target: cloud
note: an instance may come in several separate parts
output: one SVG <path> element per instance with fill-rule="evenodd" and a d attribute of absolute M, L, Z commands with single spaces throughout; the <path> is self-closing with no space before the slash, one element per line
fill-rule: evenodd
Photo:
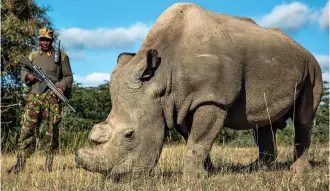
<path fill-rule="evenodd" d="M 320 18 L 319 19 L 319 24 L 322 29 L 330 28 L 329 27 L 329 2 L 327 2 L 327 3 L 323 9 L 322 9 Z"/>
<path fill-rule="evenodd" d="M 318 61 L 322 69 L 322 71 L 330 72 L 329 71 L 329 55 L 315 55 L 316 60 Z"/>
<path fill-rule="evenodd" d="M 307 23 L 307 21 L 313 17 L 315 17 L 314 13 L 312 13 L 308 6 L 302 3 L 296 2 L 294 2 L 289 4 L 284 4 L 275 6 L 273 10 L 268 14 L 261 17 L 261 19 L 256 22 L 265 27 L 275 27 L 280 28 L 284 30 L 294 31 L 297 30 Z"/>
<path fill-rule="evenodd" d="M 97 86 L 104 83 L 106 81 L 110 81 L 110 74 L 106 73 L 101 73 L 93 72 L 95 73 L 88 74 L 84 76 L 76 75 L 74 75 L 74 80 L 79 83 L 81 83 L 83 87 L 86 87 Z"/>
<path fill-rule="evenodd" d="M 87 58 L 87 54 L 85 52 L 81 51 L 70 51 L 69 53 L 68 51 L 68 55 L 71 61 L 72 60 L 76 60 L 74 61 L 79 60 L 85 60 Z"/>
<path fill-rule="evenodd" d="M 329 72 L 322 72 L 322 80 L 324 81 L 328 81 L 328 83 L 330 79 L 329 76 Z"/>
<path fill-rule="evenodd" d="M 322 11 L 318 11 L 311 13 L 309 16 L 310 24 L 311 24 L 318 21 L 320 16 L 320 12 Z"/>
<path fill-rule="evenodd" d="M 89 48 L 126 48 L 131 46 L 138 41 L 144 39 L 150 28 L 145 24 L 141 23 L 137 23 L 127 28 L 123 27 L 115 28 L 100 28 L 91 30 L 79 28 L 72 28 L 64 29 L 60 30 L 60 38 L 63 43 L 65 47 L 70 48 L 82 49 Z"/>
<path fill-rule="evenodd" d="M 329 81 L 329 55 L 315 55 L 315 57 L 319 63 L 321 67 L 322 73 L 322 77 L 323 81 Z"/>

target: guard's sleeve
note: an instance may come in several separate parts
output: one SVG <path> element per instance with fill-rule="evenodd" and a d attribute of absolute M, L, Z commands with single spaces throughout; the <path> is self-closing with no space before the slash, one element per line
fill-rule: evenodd
<path fill-rule="evenodd" d="M 61 59 L 62 61 L 62 75 L 63 73 L 62 79 L 57 83 L 58 87 L 59 85 L 63 90 L 64 91 L 72 86 L 73 80 L 72 69 L 71 71 L 70 61 L 68 55 L 64 54 L 65 55 L 61 55 L 61 56 L 65 57 Z"/>
<path fill-rule="evenodd" d="M 26 84 L 29 84 L 29 80 L 28 82 L 25 77 L 26 77 L 27 74 L 31 72 L 29 68 L 27 66 L 23 65 L 21 69 L 21 73 L 20 77 L 22 82 Z M 32 62 L 34 54 L 36 53 L 32 52 L 31 52 L 28 57 L 28 59 L 31 63 Z"/>

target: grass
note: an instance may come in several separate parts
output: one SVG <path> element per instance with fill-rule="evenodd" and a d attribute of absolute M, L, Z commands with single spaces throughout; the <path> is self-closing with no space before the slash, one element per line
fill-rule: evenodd
<path fill-rule="evenodd" d="M 304 173 L 295 173 L 289 170 L 287 164 L 291 159 L 292 147 L 278 147 L 279 154 L 278 163 L 281 164 L 276 170 L 269 171 L 257 170 L 248 170 L 247 165 L 255 160 L 257 156 L 257 148 L 247 148 L 214 146 L 211 152 L 212 160 L 217 168 L 217 172 L 206 179 L 199 179 L 194 181 L 182 182 L 181 176 L 182 160 L 185 147 L 181 144 L 177 145 L 165 145 L 159 162 L 152 176 L 148 177 L 142 177 L 135 179 L 124 179 L 118 182 L 106 178 L 99 174 L 88 172 L 82 169 L 76 169 L 73 154 L 66 154 L 62 152 L 54 159 L 54 172 L 48 173 L 43 171 L 44 156 L 37 153 L 32 156 L 28 161 L 26 169 L 20 175 L 9 175 L 4 171 L 8 168 L 15 162 L 14 154 L 2 155 L 1 176 L 1 190 L 27 190 L 31 191 L 36 190 L 227 190 L 261 190 L 265 191 L 270 190 L 328 190 L 329 186 L 329 150 L 328 146 L 322 146 L 318 145 L 314 146 L 310 149 L 310 159 L 314 168 Z"/>

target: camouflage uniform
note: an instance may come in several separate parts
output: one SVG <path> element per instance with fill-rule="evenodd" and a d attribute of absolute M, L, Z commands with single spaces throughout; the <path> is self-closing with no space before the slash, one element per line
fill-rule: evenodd
<path fill-rule="evenodd" d="M 53 156 L 59 145 L 59 128 L 58 126 L 61 120 L 61 105 L 60 100 L 55 93 L 48 88 L 42 88 L 40 83 L 30 84 L 25 78 L 26 75 L 32 71 L 26 68 L 22 68 L 21 73 L 21 78 L 23 82 L 27 84 L 28 91 L 27 101 L 21 121 L 21 128 L 18 143 L 19 150 L 17 162 L 12 168 L 8 170 L 9 173 L 13 171 L 16 172 L 20 171 L 24 166 L 26 159 L 34 152 L 36 144 L 37 137 L 41 140 L 40 144 L 46 155 L 46 161 L 45 165 L 46 171 L 51 171 L 52 169 Z M 68 56 L 63 51 L 61 54 L 61 61 L 60 65 L 54 63 L 54 51 L 53 49 L 48 52 L 39 51 L 33 52 L 29 55 L 29 60 L 35 65 L 39 66 L 49 79 L 64 91 L 65 91 L 71 87 L 73 79 Z M 44 29 L 40 30 L 41 37 L 53 38 L 49 34 L 50 30 Z"/>
<path fill-rule="evenodd" d="M 41 145 L 47 156 L 52 155 L 57 148 L 59 144 L 58 139 L 59 135 L 58 126 L 61 120 L 61 109 L 60 104 L 56 95 L 52 91 L 48 91 L 40 94 L 29 94 L 27 103 L 24 109 L 24 113 L 22 117 L 21 124 L 21 128 L 19 140 L 19 149 L 23 159 L 25 160 L 35 149 L 36 141 L 36 137 L 42 140 Z"/>

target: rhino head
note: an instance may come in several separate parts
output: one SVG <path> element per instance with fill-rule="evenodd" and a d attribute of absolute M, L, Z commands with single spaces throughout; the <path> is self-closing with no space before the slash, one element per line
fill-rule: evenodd
<path fill-rule="evenodd" d="M 78 166 L 92 172 L 109 173 L 124 173 L 145 171 L 149 171 L 153 169 L 157 163 L 162 149 L 165 129 L 165 123 L 163 115 L 162 104 L 159 98 L 165 88 L 161 83 L 154 82 L 153 77 L 160 62 L 160 58 L 156 50 L 150 49 L 143 56 L 139 55 L 123 53 L 118 56 L 117 65 L 111 76 L 110 84 L 110 88 L 112 103 L 112 109 L 109 115 L 105 121 L 94 125 L 89 135 L 89 139 L 98 143 L 96 147 L 82 148 L 76 152 L 76 162 Z"/>

